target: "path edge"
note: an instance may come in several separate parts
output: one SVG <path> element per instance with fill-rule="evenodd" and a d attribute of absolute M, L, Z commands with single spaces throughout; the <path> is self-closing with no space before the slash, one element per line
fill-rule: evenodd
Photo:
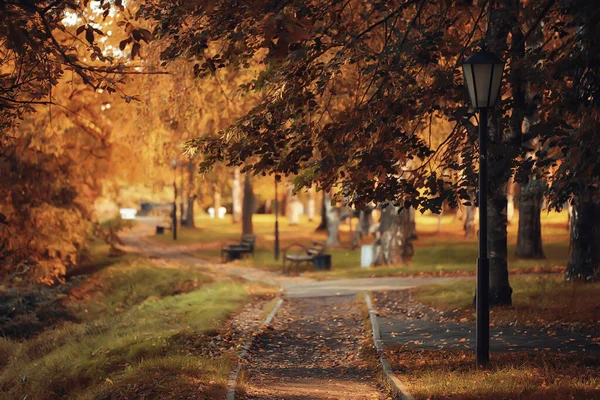
<path fill-rule="evenodd" d="M 377 317 L 369 294 L 366 292 L 364 298 L 368 309 L 372 330 L 373 341 L 378 354 L 380 363 L 385 377 L 394 392 L 397 399 L 406 400 L 415 400 L 413 396 L 409 393 L 407 388 L 399 379 L 393 371 L 389 362 L 385 356 L 383 349 L 383 342 L 381 338 Z"/>
<path fill-rule="evenodd" d="M 226 400 L 235 400 L 236 386 L 237 381 L 239 373 L 242 367 L 242 359 L 247 355 L 250 348 L 253 344 L 258 332 L 259 332 L 271 323 L 281 305 L 283 304 L 284 300 L 283 298 L 279 298 L 273 309 L 266 318 L 260 326 L 255 331 L 246 341 L 242 347 L 242 349 L 238 356 L 240 361 L 236 367 L 232 372 L 228 380 L 227 389 L 227 393 Z"/>

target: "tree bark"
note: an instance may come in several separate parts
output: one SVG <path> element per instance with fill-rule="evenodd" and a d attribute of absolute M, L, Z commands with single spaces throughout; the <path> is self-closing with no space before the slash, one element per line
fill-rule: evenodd
<path fill-rule="evenodd" d="M 315 191 L 314 187 L 312 187 L 308 190 L 307 213 L 308 219 L 309 221 L 313 221 L 315 216 L 315 210 L 316 206 L 315 197 Z"/>
<path fill-rule="evenodd" d="M 475 232 L 475 221 L 476 207 L 472 206 L 466 206 L 465 209 L 465 220 L 464 224 L 465 238 L 470 238 L 474 236 Z"/>
<path fill-rule="evenodd" d="M 242 192 L 241 187 L 240 168 L 236 167 L 234 170 L 232 184 L 232 219 L 233 223 L 239 223 L 241 219 L 242 215 Z"/>
<path fill-rule="evenodd" d="M 253 234 L 253 223 L 252 219 L 254 210 L 254 205 L 255 203 L 253 189 L 249 173 L 246 173 L 244 183 L 244 192 L 242 208 L 242 221 L 243 225 L 242 232 L 244 234 Z"/>
<path fill-rule="evenodd" d="M 589 199 L 575 199 L 573 203 L 573 210 L 571 219 L 570 230 L 569 257 L 567 267 L 565 274 L 565 280 L 570 281 L 576 281 L 591 282 L 597 279 L 600 263 L 600 203 Z"/>
<path fill-rule="evenodd" d="M 412 245 L 412 232 L 409 210 L 399 208 L 391 205 L 386 205 L 382 210 L 379 228 L 380 237 L 376 243 L 376 247 L 373 262 L 373 266 L 382 265 L 407 264 L 411 260 L 414 253 L 414 249 Z"/>
<path fill-rule="evenodd" d="M 321 205 L 321 221 L 319 225 L 316 229 L 316 231 L 327 231 L 328 229 L 327 208 L 328 197 L 324 191 L 323 193 Z"/>
<path fill-rule="evenodd" d="M 516 256 L 525 259 L 545 259 L 542 245 L 541 226 L 541 217 L 540 219 L 542 200 L 542 195 L 536 188 L 536 181 L 531 181 L 521 187 L 521 192 L 519 198 L 519 212 L 518 231 L 516 251 Z"/>
<path fill-rule="evenodd" d="M 329 197 L 325 192 L 324 195 L 324 202 L 326 210 L 327 226 L 328 236 L 326 244 L 329 247 L 340 246 L 339 237 L 339 226 L 344 218 L 346 218 L 349 214 L 349 210 L 345 207 L 333 207 L 330 202 Z"/>
<path fill-rule="evenodd" d="M 369 207 L 359 212 L 358 221 L 353 237 L 352 246 L 354 249 L 359 245 L 359 240 L 367 236 L 368 236 L 370 228 L 372 224 L 373 219 L 372 214 L 373 209 Z"/>
<path fill-rule="evenodd" d="M 490 306 L 503 306 L 512 304 L 512 289 L 509 283 L 508 274 L 507 251 L 507 214 L 506 181 L 501 185 L 497 185 L 500 177 L 496 177 L 496 179 L 491 181 L 496 183 L 490 186 L 487 205 L 488 209 L 488 231 L 489 273 L 489 302 Z M 502 168 L 499 161 L 494 168 L 490 168 L 490 170 L 498 170 Z M 490 166 L 495 163 L 492 159 Z"/>
<path fill-rule="evenodd" d="M 195 171 L 194 164 L 191 160 L 188 164 L 188 185 L 187 208 L 186 217 L 184 223 L 186 227 L 193 228 L 195 227 L 194 210 L 194 205 L 196 197 L 194 185 L 194 173 Z"/>

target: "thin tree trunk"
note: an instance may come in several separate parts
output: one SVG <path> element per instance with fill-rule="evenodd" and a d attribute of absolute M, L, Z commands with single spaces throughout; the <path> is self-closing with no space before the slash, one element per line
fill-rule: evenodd
<path fill-rule="evenodd" d="M 323 193 L 321 205 L 321 221 L 319 225 L 316 229 L 316 231 L 327 231 L 328 229 L 327 208 L 326 202 L 328 201 L 328 197 L 324 191 Z"/>
<path fill-rule="evenodd" d="M 219 210 L 221 207 L 221 192 L 219 188 L 215 186 L 213 196 L 213 205 L 215 218 L 220 218 Z"/>
<path fill-rule="evenodd" d="M 511 177 L 507 185 L 507 221 L 509 225 L 511 224 L 514 217 L 514 203 L 515 184 L 514 179 L 515 178 Z"/>
<path fill-rule="evenodd" d="M 243 225 L 242 232 L 244 234 L 253 234 L 253 224 L 252 220 L 254 209 L 254 202 L 255 204 L 253 189 L 249 173 L 246 173 L 244 183 L 244 192 L 242 208 L 242 221 Z"/>
<path fill-rule="evenodd" d="M 465 238 L 470 238 L 474 236 L 475 232 L 475 221 L 476 207 L 472 206 L 466 206 L 465 209 L 465 220 L 464 224 Z"/>
<path fill-rule="evenodd" d="M 292 194 L 291 196 L 291 200 L 289 203 L 289 224 L 293 226 L 294 225 L 298 225 L 300 217 L 300 212 L 301 204 L 297 197 L 297 196 Z"/>
<path fill-rule="evenodd" d="M 328 195 L 324 192 L 323 196 L 326 216 L 327 222 L 327 227 L 328 235 L 326 245 L 329 247 L 336 246 L 340 246 L 339 239 L 339 227 L 341 220 L 339 211 L 332 206 Z"/>
<path fill-rule="evenodd" d="M 241 219 L 242 215 L 242 192 L 241 187 L 240 168 L 236 167 L 234 170 L 232 184 L 232 219 L 233 223 L 239 223 Z"/>
<path fill-rule="evenodd" d="M 525 259 L 545 259 L 542 245 L 541 226 L 541 220 L 540 216 L 541 212 L 542 196 L 535 188 L 536 184 L 535 180 L 530 182 L 522 186 L 519 198 L 519 212 L 518 231 L 516 251 L 516 256 Z"/>
<path fill-rule="evenodd" d="M 194 163 L 190 160 L 188 164 L 188 184 L 187 209 L 185 221 L 185 226 L 191 228 L 195 228 L 194 209 L 194 205 L 196 197 L 194 187 L 194 171 L 195 173 Z"/>
<path fill-rule="evenodd" d="M 382 209 L 379 229 L 380 237 L 377 242 L 373 262 L 373 266 L 381 265 L 400 264 L 407 264 L 412 258 L 414 254 L 414 249 L 412 244 L 410 215 L 409 210 L 404 209 L 400 209 L 391 205 L 387 205 Z"/>
<path fill-rule="evenodd" d="M 588 282 L 594 281 L 597 277 L 600 265 L 600 204 L 588 199 L 575 199 L 573 202 L 573 210 L 571 220 L 569 252 L 569 257 L 565 276 L 565 280 L 570 281 L 574 280 Z"/>
<path fill-rule="evenodd" d="M 315 195 L 315 191 L 314 187 L 311 187 L 308 191 L 307 212 L 308 219 L 309 221 L 313 221 L 315 217 L 315 210 L 316 206 Z"/>

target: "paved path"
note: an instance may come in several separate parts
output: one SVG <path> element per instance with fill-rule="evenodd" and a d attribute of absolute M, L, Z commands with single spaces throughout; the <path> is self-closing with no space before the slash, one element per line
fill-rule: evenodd
<path fill-rule="evenodd" d="M 248 375 L 248 381 L 245 385 L 245 399 L 294 400 L 340 400 L 379 400 L 387 398 L 379 390 L 375 382 L 376 371 L 372 370 L 359 356 L 361 344 L 370 335 L 365 330 L 363 322 L 364 315 L 356 305 L 354 296 L 337 296 L 335 297 L 303 298 L 288 299 L 276 315 L 271 327 L 259 337 L 251 351 L 250 361 L 246 368 Z"/>
<path fill-rule="evenodd" d="M 461 350 L 466 349 L 475 350 L 475 325 L 471 323 L 463 323 L 424 321 L 410 321 L 397 318 L 379 317 L 378 321 L 384 346 L 402 346 L 432 350 L 441 349 Z M 590 332 L 583 332 L 559 330 L 554 330 L 549 333 L 544 329 L 540 329 L 513 327 L 490 327 L 490 351 L 495 352 L 536 351 L 548 351 L 566 353 L 600 354 L 600 343 L 591 341 L 595 336 Z"/>

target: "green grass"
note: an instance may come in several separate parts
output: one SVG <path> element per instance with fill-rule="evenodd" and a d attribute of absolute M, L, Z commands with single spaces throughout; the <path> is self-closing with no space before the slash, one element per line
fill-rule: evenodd
<path fill-rule="evenodd" d="M 442 217 L 441 229 L 438 233 L 438 217 L 430 214 L 421 215 L 417 214 L 417 230 L 420 237 L 414 242 L 415 252 L 412 262 L 408 265 L 383 266 L 372 268 L 360 268 L 360 248 L 349 249 L 352 233 L 347 224 L 341 224 L 340 231 L 341 247 L 328 249 L 328 253 L 332 254 L 332 270 L 315 272 L 305 270 L 309 276 L 318 279 L 353 278 L 373 276 L 447 274 L 474 274 L 478 250 L 477 238 L 465 239 L 462 230 L 462 222 L 454 220 L 454 216 L 446 215 Z M 566 228 L 566 213 L 542 214 L 542 229 L 544 250 L 547 258 L 543 260 L 522 260 L 515 257 L 515 252 L 518 223 L 517 217 L 508 228 L 508 257 L 509 269 L 516 273 L 524 271 L 548 271 L 567 264 L 568 252 L 568 232 Z M 198 229 L 182 229 L 179 241 L 174 242 L 170 235 L 156 235 L 152 239 L 164 244 L 198 244 L 201 248 L 194 251 L 198 257 L 215 261 L 219 260 L 221 246 L 231 240 L 240 240 L 241 224 L 232 224 L 229 218 L 219 220 L 203 218 L 197 221 Z M 257 237 L 257 248 L 251 266 L 276 271 L 282 271 L 282 261 L 275 261 L 273 256 L 274 240 L 274 218 L 270 215 L 254 215 L 254 230 Z M 282 250 L 292 242 L 307 244 L 314 240 L 325 241 L 327 235 L 322 232 L 314 232 L 318 222 L 302 220 L 299 225 L 289 226 L 286 219 L 282 217 L 280 224 Z M 369 244 L 373 240 L 369 238 L 362 243 Z"/>
<path fill-rule="evenodd" d="M 204 334 L 217 331 L 230 314 L 240 309 L 248 299 L 248 288 L 243 284 L 232 282 L 210 282 L 210 278 L 194 272 L 157 268 L 147 260 L 139 258 L 134 260 L 122 260 L 94 274 L 75 291 L 75 297 L 67 305 L 83 319 L 81 323 L 68 322 L 55 329 L 46 331 L 35 338 L 22 342 L 0 339 L 0 397 L 10 399 L 109 398 L 171 398 L 175 394 L 198 398 L 201 389 L 217 398 L 224 396 L 226 380 L 231 370 L 231 357 L 227 354 L 216 359 L 202 353 L 202 348 L 189 338 L 202 338 Z"/>
<path fill-rule="evenodd" d="M 564 323 L 577 323 L 595 326 L 600 320 L 600 282 L 585 284 L 564 281 L 562 276 L 525 276 L 517 275 L 510 277 L 510 284 L 513 289 L 512 301 L 514 306 L 496 308 L 491 311 L 491 321 L 496 324 L 507 324 L 516 322 L 528 326 L 536 326 L 556 321 Z M 475 280 L 467 280 L 440 284 L 420 286 L 414 289 L 414 296 L 415 300 L 442 311 L 448 311 L 459 310 L 458 316 L 473 319 L 474 315 L 472 304 L 475 291 Z"/>

